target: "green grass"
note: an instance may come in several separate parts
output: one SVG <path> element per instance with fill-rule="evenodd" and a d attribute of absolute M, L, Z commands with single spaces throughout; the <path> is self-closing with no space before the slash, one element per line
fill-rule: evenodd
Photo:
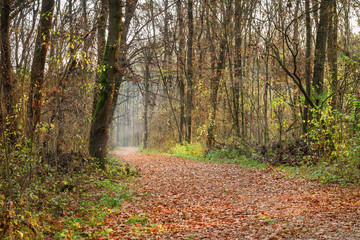
<path fill-rule="evenodd" d="M 143 225 L 147 223 L 148 223 L 148 221 L 146 217 L 147 216 L 131 216 L 126 222 L 125 220 L 125 224 L 130 225 L 134 224 L 139 223 Z"/>
<path fill-rule="evenodd" d="M 76 193 L 64 195 L 60 202 L 64 210 L 71 209 L 72 211 L 67 218 L 67 216 L 60 218 L 61 231 L 56 232 L 52 239 L 61 239 L 66 238 L 73 239 L 84 237 L 89 237 L 94 238 L 104 236 L 108 236 L 112 229 L 106 229 L 101 226 L 103 220 L 110 212 L 119 211 L 125 201 L 132 201 L 135 199 L 126 182 L 131 181 L 132 177 L 136 175 L 135 171 L 115 158 L 110 158 L 108 161 L 108 172 L 106 173 L 100 171 L 96 172 L 89 176 L 84 176 L 81 181 L 79 180 L 77 184 L 80 186 Z M 99 229 L 101 230 L 95 231 L 85 230 L 89 228 Z"/>
<path fill-rule="evenodd" d="M 96 238 L 104 237 L 108 236 L 112 229 L 107 229 L 102 226 L 103 221 L 109 213 L 113 212 L 120 211 L 124 202 L 136 200 L 128 185 L 137 174 L 129 165 L 122 163 L 117 158 L 108 158 L 107 172 L 100 170 L 94 165 L 84 166 L 85 171 L 76 174 L 61 176 L 62 180 L 56 179 L 47 179 L 47 183 L 42 183 L 30 188 L 23 193 L 19 202 L 15 207 L 13 211 L 13 215 L 14 221 L 11 222 L 13 230 L 8 232 L 4 239 L 73 239 Z M 62 191 L 64 185 L 73 186 L 70 188 L 66 188 Z M 0 194 L 0 208 L 2 207 L 1 196 Z"/>
<path fill-rule="evenodd" d="M 317 166 L 315 165 L 310 165 L 312 166 L 307 165 L 297 166 L 296 167 L 292 166 L 280 165 L 282 166 L 278 166 L 277 169 L 282 170 L 287 177 L 293 178 L 295 177 L 299 177 L 303 178 L 307 180 L 313 181 L 317 180 L 316 176 L 314 176 L 314 172 L 316 171 Z"/>
<path fill-rule="evenodd" d="M 108 174 L 100 172 L 84 178 L 77 184 L 81 184 L 76 193 L 64 195 L 60 202 L 66 212 L 69 208 L 73 211 L 67 216 L 61 217 L 59 222 L 61 227 L 61 231 L 56 232 L 52 239 L 64 239 L 62 238 L 75 239 L 83 236 L 94 238 L 104 236 L 108 236 L 111 229 L 103 229 L 101 226 L 103 220 L 110 212 L 119 211 L 125 201 L 131 201 L 135 199 L 126 183 L 133 176 L 130 174 L 125 175 L 123 170 L 120 169 L 127 166 L 118 163 L 116 159 L 111 159 L 108 167 L 109 171 L 116 170 L 114 174 Z M 99 229 L 101 230 L 95 231 L 85 230 L 89 228 Z"/>
<path fill-rule="evenodd" d="M 151 154 L 156 154 L 166 156 L 173 156 L 170 153 L 164 152 L 160 150 L 154 149 L 143 149 L 142 147 L 138 147 L 140 148 L 137 148 L 136 152 L 140 153 Z"/>
<path fill-rule="evenodd" d="M 169 153 L 173 155 L 178 157 L 191 159 L 194 160 L 206 160 L 205 155 L 205 147 L 199 143 L 195 143 L 191 144 L 186 143 L 183 145 L 177 144 L 176 146 L 171 149 Z"/>
<path fill-rule="evenodd" d="M 233 163 L 238 164 L 242 168 L 257 168 L 262 169 L 267 167 L 270 165 L 267 163 L 263 163 L 255 160 L 245 155 L 248 151 L 247 149 L 241 149 L 231 150 L 227 149 L 215 150 L 209 152 L 205 155 L 205 147 L 199 143 L 189 144 L 186 143 L 183 145 L 178 144 L 171 148 L 169 152 L 163 152 L 158 150 L 150 149 L 143 149 L 139 148 L 138 152 L 146 153 L 157 154 L 165 156 L 174 156 L 186 159 L 189 159 L 197 161 L 215 162 L 222 163 Z"/>
<path fill-rule="evenodd" d="M 239 147 L 238 149 L 219 149 L 208 152 L 205 156 L 205 147 L 198 143 L 193 144 L 186 144 L 182 145 L 178 144 L 172 148 L 169 152 L 163 152 L 156 150 L 146 150 L 140 149 L 140 152 L 158 154 L 168 156 L 173 156 L 198 161 L 202 161 L 224 163 L 235 163 L 241 168 L 264 169 L 270 166 L 270 164 L 266 162 L 260 162 L 254 159 L 257 153 L 251 149 L 247 149 Z M 320 161 L 319 163 L 310 165 L 306 164 L 299 166 L 291 166 L 283 165 L 277 166 L 274 168 L 281 171 L 277 171 L 290 178 L 299 177 L 311 181 L 317 181 L 321 183 L 339 183 L 346 184 L 350 183 L 345 178 L 341 176 L 346 173 L 339 172 L 337 167 L 335 166 L 327 164 L 326 161 Z"/>
<path fill-rule="evenodd" d="M 297 166 L 296 167 L 290 166 L 279 166 L 278 169 L 282 170 L 286 176 L 291 178 L 298 177 L 311 181 L 316 181 L 323 184 L 331 183 L 335 183 L 343 185 L 359 184 L 360 181 L 358 175 L 356 176 L 352 171 L 350 177 L 346 176 L 347 172 L 338 167 L 336 164 L 330 164 L 323 159 L 316 164 Z"/>
<path fill-rule="evenodd" d="M 277 173 L 291 178 L 298 177 L 311 181 L 316 181 L 320 183 L 338 183 L 344 185 L 360 183 L 360 171 L 358 153 L 355 157 L 349 158 L 338 159 L 337 162 L 330 164 L 328 159 L 321 159 L 315 164 L 308 164 L 312 162 L 304 158 L 303 165 L 299 166 L 289 166 L 287 165 L 273 166 Z M 184 145 L 177 144 L 167 152 L 163 152 L 158 150 L 146 149 L 148 150 L 139 149 L 140 152 L 158 154 L 168 156 L 174 156 L 197 161 L 202 161 L 224 163 L 235 163 L 241 168 L 263 169 L 269 167 L 270 163 L 257 161 L 256 159 L 262 159 L 257 157 L 258 153 L 251 149 L 247 149 L 239 145 L 237 149 L 228 149 L 224 148 L 211 151 L 205 154 L 205 147 L 199 143 L 189 144 L 185 143 Z"/>

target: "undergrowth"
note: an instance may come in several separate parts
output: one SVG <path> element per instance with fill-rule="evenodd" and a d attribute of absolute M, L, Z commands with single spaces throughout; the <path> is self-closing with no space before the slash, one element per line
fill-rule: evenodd
<path fill-rule="evenodd" d="M 316 156 L 308 154 L 306 147 L 302 141 L 294 143 L 285 143 L 280 147 L 275 145 L 264 153 L 260 148 L 256 148 L 240 146 L 232 149 L 225 147 L 209 151 L 206 151 L 204 146 L 199 143 L 190 144 L 186 143 L 182 145 L 180 144 L 175 145 L 170 151 L 164 153 L 156 150 L 148 150 L 138 149 L 142 152 L 165 155 L 169 155 L 198 161 L 202 161 L 239 164 L 240 168 L 254 168 L 263 169 L 270 166 L 274 167 L 285 175 L 291 177 L 300 177 L 305 179 L 322 183 L 336 183 L 345 184 L 360 183 L 360 149 L 359 144 L 352 144 L 352 147 L 346 151 L 342 151 L 337 157 L 336 162 L 332 159 L 323 157 L 315 158 Z M 304 152 L 307 154 L 302 154 Z"/>
<path fill-rule="evenodd" d="M 167 152 L 164 152 L 152 149 L 138 149 L 138 151 L 144 153 L 159 154 L 167 156 L 173 156 L 199 161 L 215 162 L 228 163 L 235 163 L 244 168 L 258 168 L 262 169 L 267 167 L 269 164 L 265 162 L 261 162 L 249 157 L 249 152 L 246 148 L 233 149 L 229 149 L 225 148 L 209 151 L 207 153 L 205 147 L 199 143 L 187 144 L 189 143 L 184 143 L 183 145 L 177 144 Z"/>
<path fill-rule="evenodd" d="M 205 148 L 199 143 L 187 144 L 189 143 L 184 143 L 183 145 L 177 144 L 171 149 L 170 149 L 169 153 L 174 156 L 195 160 L 206 160 L 205 153 Z"/>
<path fill-rule="evenodd" d="M 102 228 L 102 221 L 109 213 L 120 209 L 124 201 L 132 201 L 135 199 L 126 183 L 138 174 L 128 165 L 120 162 L 114 158 L 108 158 L 107 172 L 100 170 L 94 161 L 82 163 L 81 169 L 76 172 L 57 173 L 49 168 L 46 176 L 41 176 L 37 171 L 37 179 L 33 179 L 31 183 L 20 191 L 22 186 L 18 186 L 18 192 L 12 192 L 10 197 L 6 191 L 4 182 L 1 183 L 0 202 L 1 215 L 0 216 L 0 239 L 65 239 L 98 238 L 108 236 L 112 229 Z M 43 170 L 47 166 L 43 166 Z"/>

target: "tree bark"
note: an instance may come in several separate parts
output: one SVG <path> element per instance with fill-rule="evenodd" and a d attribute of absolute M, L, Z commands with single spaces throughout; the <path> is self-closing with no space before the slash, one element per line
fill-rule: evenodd
<path fill-rule="evenodd" d="M 33 142 L 34 138 L 34 132 L 37 125 L 39 124 L 41 115 L 42 95 L 42 91 L 44 80 L 44 75 L 46 56 L 49 43 L 50 35 L 50 31 L 52 27 L 52 21 L 54 6 L 54 0 L 43 0 L 42 4 L 40 21 L 36 40 L 32 68 L 31 67 L 30 86 L 30 91 L 28 103 L 28 125 L 28 136 Z"/>
<path fill-rule="evenodd" d="M 215 123 L 217 111 L 218 102 L 217 100 L 218 92 L 220 81 L 225 65 L 225 51 L 226 43 L 225 39 L 222 39 L 221 42 L 219 51 L 220 51 L 217 64 L 217 68 L 216 71 L 215 76 L 212 77 L 211 82 L 211 88 L 210 86 L 211 92 L 210 100 L 211 108 L 209 114 L 208 134 L 207 137 L 207 149 L 213 149 L 215 141 L 214 140 L 214 135 Z"/>
<path fill-rule="evenodd" d="M 329 26 L 328 49 L 328 53 L 329 71 L 331 80 L 330 81 L 332 93 L 334 93 L 334 94 L 331 100 L 331 104 L 333 109 L 338 109 L 338 78 L 337 55 L 337 46 L 338 26 L 338 22 L 337 7 L 336 0 L 330 0 L 330 7 Z"/>
<path fill-rule="evenodd" d="M 14 95 L 13 86 L 13 80 L 11 63 L 10 40 L 10 20 L 11 4 L 11 0 L 3 0 L 2 4 L 1 13 L 1 86 L 0 90 L 1 96 L 0 102 L 1 100 L 0 118 L 1 122 L 0 129 L 0 133 L 5 130 L 4 126 L 9 125 L 6 123 L 10 123 L 13 121 L 13 93 Z M 12 124 L 6 128 L 14 130 Z"/>
<path fill-rule="evenodd" d="M 184 57 L 185 42 L 184 35 L 184 24 L 182 8 L 181 0 L 177 0 L 176 3 L 177 18 L 179 31 L 178 34 L 179 43 L 177 57 L 177 80 L 179 89 L 180 99 L 180 130 L 181 134 L 179 136 L 180 143 L 184 142 L 183 141 L 185 121 L 185 84 L 183 76 L 184 70 L 184 66 L 185 62 Z"/>
<path fill-rule="evenodd" d="M 93 119 L 91 127 L 90 136 L 89 151 L 92 157 L 99 158 L 100 168 L 104 170 L 106 169 L 106 162 L 107 146 L 109 135 L 109 129 L 111 122 L 109 119 L 110 115 L 110 111 L 114 94 L 115 83 L 115 79 L 117 72 L 118 55 L 120 43 L 120 39 L 122 30 L 122 0 L 110 0 L 109 9 L 109 17 L 108 38 L 104 53 L 103 66 L 100 76 L 100 82 L 101 88 L 98 95 L 96 108 L 93 114 Z"/>
<path fill-rule="evenodd" d="M 117 100 L 119 93 L 120 87 L 124 79 L 123 79 L 125 71 L 127 67 L 127 56 L 128 50 L 127 41 L 130 24 L 135 12 L 135 8 L 138 1 L 139 0 L 128 0 L 126 1 L 125 10 L 125 21 L 123 26 L 123 30 L 121 34 L 120 49 L 118 58 L 119 66 L 119 71 L 116 76 L 115 83 L 114 91 L 114 95 L 111 108 L 110 111 L 110 115 L 109 120 L 110 122 L 113 118 L 114 113 L 117 105 Z"/>
<path fill-rule="evenodd" d="M 145 80 L 144 99 L 144 131 L 143 148 L 146 149 L 147 149 L 148 145 L 148 138 L 149 134 L 148 123 L 148 110 L 150 99 L 150 94 L 149 90 L 150 84 L 150 64 L 151 60 L 150 57 L 150 53 L 149 53 L 145 56 L 146 60 L 145 65 L 145 69 L 144 76 Z"/>
<path fill-rule="evenodd" d="M 106 40 L 105 36 L 106 32 L 106 26 L 108 18 L 109 0 L 101 0 L 101 4 L 100 15 L 98 18 L 97 29 L 98 50 L 97 55 L 97 64 L 99 69 L 97 70 L 102 71 L 104 54 L 105 44 L 106 46 Z M 99 91 L 100 78 L 98 75 L 96 82 L 94 90 L 93 113 L 95 110 L 97 106 L 97 99 Z"/>
<path fill-rule="evenodd" d="M 306 24 L 306 48 L 305 77 L 306 92 L 309 97 L 311 97 L 311 25 L 310 4 L 310 0 L 305 0 L 305 4 Z M 307 133 L 308 128 L 309 114 L 310 103 L 306 98 L 305 102 L 303 122 L 303 133 Z"/>
<path fill-rule="evenodd" d="M 320 18 L 318 26 L 316 39 L 314 59 L 313 81 L 312 85 L 317 95 L 316 98 L 316 104 L 319 108 L 321 95 L 323 93 L 324 77 L 325 60 L 326 54 L 326 43 L 328 31 L 329 13 L 329 0 L 322 0 L 320 7 Z"/>
<path fill-rule="evenodd" d="M 193 38 L 194 34 L 193 11 L 193 0 L 188 0 L 188 29 L 187 52 L 187 79 L 186 100 L 185 104 L 186 120 L 186 129 L 185 140 L 189 143 L 191 143 L 192 137 L 192 120 L 193 98 L 193 94 L 194 96 L 193 87 Z"/>
<path fill-rule="evenodd" d="M 241 24 L 242 14 L 241 1 L 235 1 L 235 30 L 236 28 L 235 35 L 235 63 L 234 70 L 235 80 L 232 87 L 232 100 L 234 108 L 234 123 L 237 137 L 240 139 L 241 135 L 240 126 L 239 113 L 240 115 L 240 91 L 242 94 L 242 90 L 240 90 L 240 82 L 242 82 L 242 52 L 241 48 L 242 44 L 242 22 Z M 244 115 L 241 111 L 242 123 L 244 120 Z M 241 130 L 244 131 L 244 129 Z"/>
<path fill-rule="evenodd" d="M 209 36 L 210 46 L 212 57 L 212 64 L 211 62 L 212 67 L 215 67 L 215 60 L 216 62 L 216 72 L 214 68 L 214 74 L 211 79 L 210 84 L 210 105 L 208 129 L 207 139 L 206 144 L 208 149 L 213 149 L 215 145 L 215 133 L 214 135 L 218 103 L 218 92 L 221 78 L 223 71 L 225 67 L 225 55 L 227 36 L 227 21 L 228 15 L 226 10 L 230 9 L 222 9 L 223 11 L 224 21 L 220 27 L 222 27 L 224 31 L 223 36 L 219 36 L 220 44 L 218 48 L 219 54 L 214 53 L 216 48 L 215 45 L 216 38 L 215 33 L 215 29 L 214 24 L 215 26 L 217 20 L 216 17 L 217 12 L 215 8 L 212 12 L 213 15 L 212 22 L 208 22 L 208 31 L 211 35 Z M 215 1 L 213 6 L 216 8 Z"/>
<path fill-rule="evenodd" d="M 268 143 L 269 139 L 269 133 L 268 114 L 268 94 L 270 90 L 269 85 L 270 85 L 269 68 L 269 56 L 270 55 L 266 54 L 265 61 L 265 80 L 264 99 L 264 143 L 265 147 Z M 268 54 L 269 50 L 268 46 L 266 46 L 266 47 L 266 51 Z"/>

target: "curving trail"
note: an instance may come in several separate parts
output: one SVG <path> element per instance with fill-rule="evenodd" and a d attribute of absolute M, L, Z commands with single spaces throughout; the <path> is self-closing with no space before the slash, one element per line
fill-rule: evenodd
<path fill-rule="evenodd" d="M 322 185 L 297 178 L 293 179 L 285 177 L 280 173 L 270 168 L 263 170 L 241 169 L 233 164 L 210 163 L 157 155 L 136 153 L 134 148 L 128 148 L 121 151 L 116 151 L 112 154 L 130 164 L 141 173 L 141 177 L 136 180 L 132 186 L 139 201 L 126 202 L 120 213 L 112 213 L 103 223 L 114 230 L 110 235 L 110 239 L 360 239 L 360 188 L 346 188 L 336 185 Z M 136 216 L 147 220 L 131 224 L 124 222 Z"/>

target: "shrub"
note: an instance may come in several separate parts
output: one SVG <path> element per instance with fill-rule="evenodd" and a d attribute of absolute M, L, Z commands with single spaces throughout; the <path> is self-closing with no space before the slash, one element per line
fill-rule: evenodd
<path fill-rule="evenodd" d="M 200 158 L 203 158 L 205 154 L 205 148 L 199 143 L 191 143 L 193 144 L 184 143 L 184 145 L 176 144 L 170 151 L 171 154 L 175 156 L 197 160 Z"/>
<path fill-rule="evenodd" d="M 312 127 L 307 136 L 307 145 L 308 143 L 312 155 L 317 159 L 318 163 L 317 169 L 312 174 L 322 182 L 327 182 L 360 183 L 360 137 L 358 119 L 359 102 L 355 99 L 350 101 L 349 112 L 344 114 L 332 109 L 328 106 L 320 112 L 315 112 L 314 117 L 311 123 Z"/>

